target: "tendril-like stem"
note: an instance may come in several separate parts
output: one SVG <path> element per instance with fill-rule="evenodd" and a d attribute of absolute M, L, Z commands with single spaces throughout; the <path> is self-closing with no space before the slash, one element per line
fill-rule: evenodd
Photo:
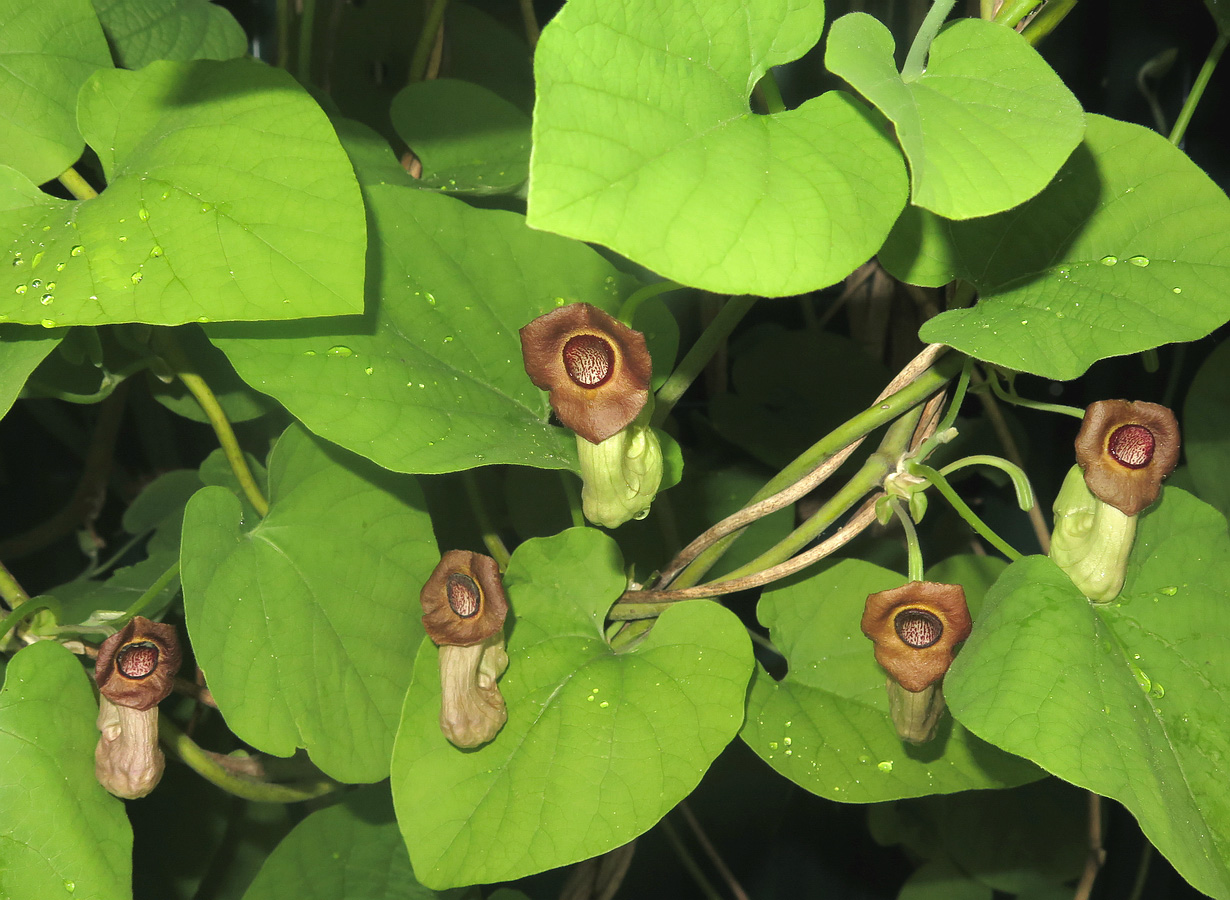
<path fill-rule="evenodd" d="M 909 473 L 924 478 L 937 489 L 959 515 L 981 536 L 1012 561 L 1023 558 L 1023 554 L 1013 548 L 997 534 L 961 499 L 939 472 L 928 466 L 918 463 L 912 463 L 907 466 Z"/>
<path fill-rule="evenodd" d="M 1195 110 L 1230 39 L 1230 32 L 1222 32 L 1216 39 L 1186 99 L 1169 137 L 1169 141 L 1176 146 L 1181 142 Z"/>
<path fill-rule="evenodd" d="M 955 4 L 955 0 L 935 0 L 914 38 L 901 72 L 902 79 L 907 82 L 916 81 L 924 72 L 926 58 L 932 43 Z"/>
<path fill-rule="evenodd" d="M 1017 394 L 1014 387 L 1010 392 L 1005 390 L 999 381 L 998 375 L 993 371 L 989 371 L 985 380 L 996 397 L 1009 404 L 1046 412 L 1060 413 L 1080 419 L 1084 419 L 1085 411 L 1078 408 L 1066 405 L 1041 402 L 1026 399 Z"/>
<path fill-rule="evenodd" d="M 1035 496 L 1026 474 L 1020 467 L 1002 458 L 990 455 L 973 455 L 954 462 L 940 469 L 939 473 L 946 477 L 952 473 L 972 465 L 987 465 L 999 469 L 1009 476 L 1013 484 L 1019 506 L 1022 511 L 1030 511 L 1035 505 Z"/>
<path fill-rule="evenodd" d="M 903 507 L 899 499 L 895 497 L 889 497 L 888 501 L 892 510 L 902 527 L 906 541 L 908 562 L 908 579 L 912 582 L 923 582 L 924 570 L 920 543 L 914 523 Z"/>

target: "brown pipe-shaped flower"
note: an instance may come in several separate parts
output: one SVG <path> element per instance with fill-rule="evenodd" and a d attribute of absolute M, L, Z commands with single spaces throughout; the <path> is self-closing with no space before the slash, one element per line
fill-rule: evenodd
<path fill-rule="evenodd" d="M 520 330 L 525 370 L 536 387 L 550 392 L 549 401 L 560 421 L 590 443 L 599 444 L 625 428 L 635 419 L 648 400 L 652 363 L 643 335 L 594 306 L 586 303 L 573 303 L 536 318 Z"/>
<path fill-rule="evenodd" d="M 1172 410 L 1160 405 L 1141 401 L 1107 400 L 1093 403 L 1087 409 L 1075 443 L 1077 463 L 1083 471 L 1086 485 L 1097 498 L 1129 516 L 1135 515 L 1157 500 L 1163 478 L 1175 468 L 1179 458 L 1180 442 L 1178 426 Z"/>
<path fill-rule="evenodd" d="M 462 748 L 476 747 L 493 739 L 507 719 L 507 712 L 496 682 L 509 663 L 504 647 L 503 626 L 508 607 L 497 564 L 491 557 L 467 551 L 453 550 L 445 553 L 420 593 L 424 628 L 438 647 L 442 697 L 440 723 L 442 732 L 451 743 Z"/>
<path fill-rule="evenodd" d="M 898 588 L 868 595 L 861 624 L 862 632 L 875 643 L 875 659 L 889 674 L 887 684 L 892 716 L 900 738 L 913 743 L 922 743 L 932 737 L 944 708 L 940 683 L 952 662 L 955 646 L 969 637 L 972 627 L 963 589 L 960 585 L 925 582 L 911 582 Z"/>
<path fill-rule="evenodd" d="M 100 709 L 97 724 L 101 734 L 95 753 L 96 776 L 103 787 L 116 796 L 133 799 L 147 795 L 159 782 L 166 763 L 158 745 L 158 705 L 171 691 L 174 678 L 182 662 L 175 627 L 136 616 L 118 633 L 107 639 L 100 647 L 95 670 L 95 678 L 100 690 Z"/>

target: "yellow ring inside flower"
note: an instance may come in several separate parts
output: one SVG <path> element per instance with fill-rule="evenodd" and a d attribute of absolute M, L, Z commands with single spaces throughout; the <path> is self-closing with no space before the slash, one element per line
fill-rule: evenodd
<path fill-rule="evenodd" d="M 899 611 L 894 617 L 894 628 L 899 639 L 908 646 L 915 649 L 924 649 L 932 646 L 940 640 L 944 632 L 943 624 L 939 617 L 927 610 L 919 608 L 909 608 Z"/>
<path fill-rule="evenodd" d="M 599 335 L 591 333 L 582 333 L 571 337 L 565 344 L 562 350 L 564 367 L 570 379 L 581 388 L 597 388 L 610 380 L 616 369 L 616 352 L 610 341 Z"/>
<path fill-rule="evenodd" d="M 1107 452 L 1116 462 L 1130 469 L 1144 468 L 1152 461 L 1155 448 L 1155 439 L 1153 434 L 1146 426 L 1136 423 L 1122 425 L 1111 432 L 1107 439 Z"/>

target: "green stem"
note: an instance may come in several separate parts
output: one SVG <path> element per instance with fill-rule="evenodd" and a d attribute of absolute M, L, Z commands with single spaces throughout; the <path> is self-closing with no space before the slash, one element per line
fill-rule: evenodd
<path fill-rule="evenodd" d="M 623 623 L 609 642 L 610 647 L 616 653 L 629 651 L 647 635 L 654 625 L 654 618 L 662 613 L 660 609 L 653 613 L 653 617 L 641 617 L 636 621 L 628 621 Z"/>
<path fill-rule="evenodd" d="M 293 803 L 317 798 L 336 790 L 340 787 L 337 783 L 322 779 L 301 785 L 273 784 L 242 776 L 227 769 L 211 754 L 204 750 L 182 731 L 168 715 L 159 714 L 160 740 L 165 749 L 208 781 L 230 794 L 249 800 L 260 802 Z"/>
<path fill-rule="evenodd" d="M 10 631 L 35 614 L 43 610 L 50 610 L 54 613 L 58 613 L 59 605 L 55 599 L 49 596 L 41 596 L 21 603 L 7 616 L 0 620 L 0 642 L 6 637 Z"/>
<path fill-rule="evenodd" d="M 902 79 L 907 82 L 917 81 L 924 72 L 927 55 L 932 43 L 955 4 L 955 0 L 934 0 L 932 5 L 918 31 L 910 48 L 902 69 Z"/>
<path fill-rule="evenodd" d="M 678 401 L 703 370 L 733 330 L 759 298 L 749 295 L 730 297 L 656 394 L 656 405 L 651 422 L 653 426 L 660 427 Z"/>
<path fill-rule="evenodd" d="M 277 39 L 276 58 L 275 65 L 284 70 L 289 70 L 290 51 L 291 17 L 291 0 L 276 0 L 276 31 Z"/>
<path fill-rule="evenodd" d="M 581 499 L 576 487 L 572 480 L 575 475 L 571 472 L 561 469 L 559 473 L 568 504 L 572 527 L 584 527 L 586 523 L 583 513 Z"/>
<path fill-rule="evenodd" d="M 1169 141 L 1176 146 L 1181 142 L 1193 114 L 1230 39 L 1230 32 L 1219 34 L 1186 99 L 1169 137 Z"/>
<path fill-rule="evenodd" d="M 448 4 L 448 0 L 433 0 L 423 24 L 411 61 L 409 71 L 409 83 L 421 82 L 425 79 L 432 51 Z"/>
<path fill-rule="evenodd" d="M 1037 7 L 1042 0 L 1006 0 L 995 17 L 994 22 L 1014 29 L 1020 21 Z"/>
<path fill-rule="evenodd" d="M 903 507 L 899 499 L 895 497 L 889 497 L 888 501 L 890 506 L 901 525 L 906 539 L 908 562 L 908 579 L 912 582 L 921 582 L 924 578 L 924 569 L 920 543 L 914 523 Z"/>
<path fill-rule="evenodd" d="M 775 494 L 801 479 L 848 446 L 880 427 L 894 420 L 941 388 L 956 375 L 963 362 L 959 356 L 949 355 L 943 357 L 900 390 L 852 418 L 824 437 L 782 470 L 747 502 L 748 507 Z M 687 588 L 697 584 L 742 532 L 738 531 L 727 535 L 716 541 L 693 559 L 670 584 L 672 589 Z"/>
<path fill-rule="evenodd" d="M 78 200 L 87 200 L 96 198 L 98 193 L 74 168 L 70 168 L 57 178 L 63 186 Z"/>
<path fill-rule="evenodd" d="M 997 534 L 961 499 L 938 471 L 920 463 L 912 463 L 907 467 L 910 474 L 925 478 L 949 503 L 960 516 L 981 536 L 1007 557 L 1012 562 L 1024 557 Z"/>
<path fill-rule="evenodd" d="M 531 50 L 534 50 L 540 35 L 540 29 L 533 6 L 533 0 L 520 0 L 520 10 L 527 42 Z"/>
<path fill-rule="evenodd" d="M 195 371 L 169 328 L 162 328 L 157 331 L 157 350 L 174 370 L 177 376 L 198 402 L 213 428 L 226 457 L 247 499 L 262 518 L 268 514 L 269 505 L 256 483 L 230 424 L 216 397 L 205 381 Z"/>
<path fill-rule="evenodd" d="M 651 298 L 670 291 L 685 289 L 685 286 L 672 281 L 663 281 L 642 286 L 633 292 L 622 304 L 619 311 L 619 320 L 630 327 L 633 327 L 633 322 L 636 313 L 643 302 Z"/>
<path fill-rule="evenodd" d="M 7 604 L 10 609 L 14 608 L 30 599 L 25 590 L 2 562 L 0 562 L 0 596 Z"/>
<path fill-rule="evenodd" d="M 137 600 L 126 609 L 121 623 L 126 622 L 135 616 L 141 614 L 144 610 L 179 573 L 180 563 L 178 558 Z"/>
<path fill-rule="evenodd" d="M 1035 496 L 1026 474 L 1020 467 L 1009 461 L 993 455 L 973 455 L 951 463 L 938 471 L 944 477 L 971 465 L 988 465 L 999 469 L 1007 474 L 1012 481 L 1020 510 L 1027 511 L 1035 506 Z"/>
<path fill-rule="evenodd" d="M 312 60 L 314 23 L 316 7 L 316 0 L 302 0 L 302 12 L 299 25 L 296 68 L 298 80 L 306 86 L 311 83 L 311 64 Z"/>
<path fill-rule="evenodd" d="M 787 110 L 778 85 L 771 69 L 768 69 L 757 84 L 759 90 L 764 101 L 767 114 L 777 114 Z"/>
<path fill-rule="evenodd" d="M 1146 836 L 1142 851 L 1133 885 L 1127 900 L 1139 900 L 1143 896 L 1143 892 L 1148 876 L 1153 853 L 1153 845 Z"/>
<path fill-rule="evenodd" d="M 1004 390 L 995 371 L 989 371 L 986 380 L 994 394 L 1003 401 L 1010 404 L 1040 411 L 1058 413 L 1084 420 L 1085 411 L 1071 406 L 1028 400 L 1022 397 L 1013 389 L 1010 393 Z"/>
<path fill-rule="evenodd" d="M 1031 45 L 1035 46 L 1061 23 L 1072 10 L 1076 4 L 1076 0 L 1047 0 L 1046 4 L 1032 20 L 1028 23 L 1021 34 Z"/>
<path fill-rule="evenodd" d="M 484 544 L 492 558 L 494 558 L 501 571 L 506 570 L 510 557 L 509 552 L 493 526 L 482 499 L 477 480 L 472 470 L 466 470 L 461 473 L 466 495 L 479 526 Z"/>

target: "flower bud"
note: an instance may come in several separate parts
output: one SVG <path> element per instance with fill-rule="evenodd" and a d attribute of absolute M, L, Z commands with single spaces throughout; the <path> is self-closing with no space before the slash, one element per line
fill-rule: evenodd
<path fill-rule="evenodd" d="M 532 382 L 541 389 L 549 391 L 551 406 L 562 423 L 587 441 L 596 444 L 605 441 L 629 425 L 638 415 L 648 400 L 652 363 L 643 335 L 590 304 L 573 303 L 541 316 L 520 329 L 525 369 Z"/>
<path fill-rule="evenodd" d="M 1178 462 L 1180 446 L 1178 426 L 1172 411 L 1158 404 L 1120 400 L 1107 400 L 1093 403 L 1088 407 L 1075 443 L 1076 457 L 1089 490 L 1100 500 L 1111 505 L 1127 516 L 1134 516 L 1157 500 L 1163 478 L 1173 470 Z"/>
<path fill-rule="evenodd" d="M 445 553 L 420 593 L 424 627 L 437 646 L 442 698 L 440 724 L 443 734 L 454 745 L 464 748 L 479 746 L 495 737 L 508 716 L 496 682 L 509 663 L 504 647 L 503 626 L 508 607 L 497 564 L 493 558 L 468 551 L 453 550 Z"/>
<path fill-rule="evenodd" d="M 1073 466 L 1066 477 L 1054 504 L 1054 526 L 1049 557 L 1061 568 L 1088 599 L 1096 603 L 1110 602 L 1119 595 L 1125 579 L 1127 562 L 1135 539 L 1137 516 L 1125 514 L 1113 505 L 1102 501 L 1091 492 L 1079 466 Z"/>
<path fill-rule="evenodd" d="M 585 517 L 595 524 L 610 528 L 647 516 L 662 479 L 664 466 L 659 439 L 648 423 L 648 415 L 643 414 L 628 427 L 598 444 L 591 443 L 578 437 L 577 443 L 582 479 L 582 506 Z"/>

